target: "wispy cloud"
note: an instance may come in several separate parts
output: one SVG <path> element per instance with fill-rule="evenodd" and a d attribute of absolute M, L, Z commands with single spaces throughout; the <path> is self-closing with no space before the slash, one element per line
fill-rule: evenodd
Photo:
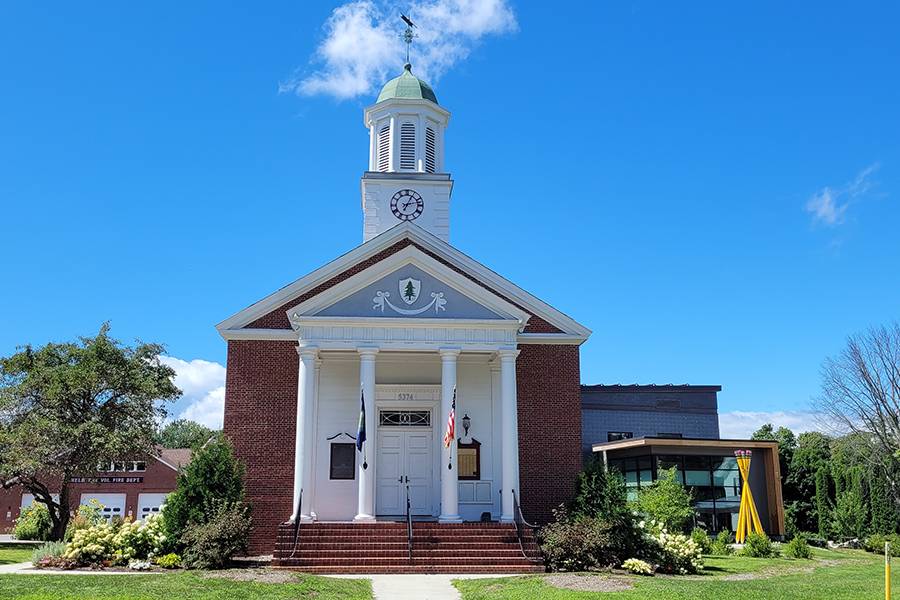
<path fill-rule="evenodd" d="M 826 186 L 812 195 L 808 200 L 805 206 L 806 211 L 811 214 L 814 223 L 821 223 L 830 227 L 838 226 L 844 222 L 849 206 L 860 199 L 869 192 L 874 184 L 871 177 L 880 167 L 880 163 L 874 163 L 859 172 L 853 180 L 841 187 L 837 188 Z"/>
<path fill-rule="evenodd" d="M 385 1 L 360 0 L 344 4 L 335 9 L 324 25 L 325 37 L 316 50 L 309 69 L 299 69 L 292 79 L 281 84 L 281 89 L 304 95 L 330 95 L 342 100 L 371 93 L 391 76 L 398 74 L 406 52 L 399 35 L 403 29 L 398 10 Z M 416 74 L 426 80 L 436 81 L 449 69 L 466 58 L 483 37 L 517 30 L 517 24 L 514 12 L 506 0 L 419 0 L 411 3 L 408 15 L 418 24 L 411 59 Z"/>
<path fill-rule="evenodd" d="M 183 399 L 188 402 L 187 407 L 179 414 L 177 418 L 193 420 L 212 428 L 217 429 L 222 427 L 224 414 L 225 380 L 226 368 L 219 363 L 197 359 L 186 361 L 175 357 L 164 356 L 160 357 L 162 363 L 172 368 L 176 372 L 175 383 L 183 392 Z"/>
<path fill-rule="evenodd" d="M 809 431 L 826 431 L 828 428 L 819 414 L 811 411 L 775 411 L 771 412 L 753 411 L 733 411 L 719 414 L 720 437 L 727 439 L 747 439 L 757 430 L 766 423 L 772 423 L 776 429 L 782 426 L 786 427 L 797 433 Z"/>

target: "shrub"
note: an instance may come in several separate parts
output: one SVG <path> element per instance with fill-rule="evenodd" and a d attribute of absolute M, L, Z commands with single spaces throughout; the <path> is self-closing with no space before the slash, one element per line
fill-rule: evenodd
<path fill-rule="evenodd" d="M 575 495 L 569 507 L 569 513 L 573 516 L 599 517 L 608 520 L 617 520 L 630 515 L 627 506 L 627 492 L 624 479 L 617 470 L 608 470 L 600 458 L 594 457 L 579 475 L 576 481 Z"/>
<path fill-rule="evenodd" d="M 48 508 L 45 504 L 36 501 L 30 506 L 21 510 L 20 515 L 16 522 L 14 533 L 15 538 L 21 540 L 28 540 L 47 541 L 50 537 L 52 525 Z"/>
<path fill-rule="evenodd" d="M 712 541 L 705 529 L 699 528 L 695 528 L 691 533 L 691 538 L 700 549 L 703 554 L 710 554 L 712 547 Z"/>
<path fill-rule="evenodd" d="M 178 554 L 174 553 L 170 553 L 159 557 L 156 560 L 156 564 L 161 567 L 167 569 L 171 569 L 180 568 L 182 564 L 181 558 Z"/>
<path fill-rule="evenodd" d="M 635 558 L 629 558 L 622 564 L 622 568 L 632 573 L 640 575 L 652 575 L 654 571 L 652 566 L 648 563 L 642 560 Z"/>
<path fill-rule="evenodd" d="M 62 557 L 65 551 L 65 543 L 61 542 L 46 542 L 34 550 L 32 554 L 32 564 L 38 566 L 49 561 L 53 561 Z"/>
<path fill-rule="evenodd" d="M 754 532 L 747 535 L 743 549 L 739 552 L 740 556 L 755 558 L 772 558 L 777 556 L 778 552 L 771 540 L 764 534 Z"/>
<path fill-rule="evenodd" d="M 114 541 L 116 534 L 116 529 L 113 524 L 104 522 L 100 524 L 76 531 L 73 535 L 71 542 L 67 545 L 64 557 L 80 565 L 95 565 L 104 563 L 112 557 L 115 550 Z"/>
<path fill-rule="evenodd" d="M 77 512 L 70 520 L 65 533 L 64 540 L 67 542 L 71 540 L 75 532 L 82 529 L 87 529 L 104 521 L 102 513 L 104 506 L 95 499 L 91 499 L 87 504 L 80 505 Z"/>
<path fill-rule="evenodd" d="M 180 542 L 186 547 L 183 557 L 183 566 L 193 569 L 216 569 L 225 567 L 234 555 L 247 549 L 252 521 L 249 515 L 249 509 L 244 503 L 233 503 L 225 501 L 216 501 L 208 505 L 205 524 L 189 525 Z"/>
<path fill-rule="evenodd" d="M 562 571 L 581 571 L 619 565 L 628 557 L 647 555 L 647 549 L 643 534 L 635 524 L 632 515 L 625 512 L 618 521 L 582 515 L 570 515 L 564 506 L 554 511 L 555 521 L 541 529 L 541 546 L 545 555 L 546 563 L 551 570 Z"/>
<path fill-rule="evenodd" d="M 243 503 L 244 494 L 244 466 L 235 458 L 232 446 L 226 438 L 220 436 L 197 451 L 191 462 L 178 476 L 176 490 L 166 499 L 165 518 L 166 535 L 174 542 L 182 540 L 189 526 L 208 523 L 207 508 L 213 502 Z"/>
<path fill-rule="evenodd" d="M 890 542 L 890 548 L 891 556 L 900 556 L 900 535 L 894 534 L 885 535 L 879 534 L 874 534 L 867 537 L 863 542 L 863 547 L 866 551 L 878 554 L 883 554 L 885 542 Z"/>
<path fill-rule="evenodd" d="M 729 556 L 735 553 L 731 543 L 733 542 L 731 534 L 727 531 L 720 531 L 712 540 L 709 553 L 713 555 L 724 556 Z"/>
<path fill-rule="evenodd" d="M 702 553 L 698 545 L 689 537 L 680 533 L 671 533 L 659 522 L 651 522 L 649 537 L 656 545 L 658 562 L 662 571 L 674 574 L 686 574 L 697 573 L 703 569 Z"/>
<path fill-rule="evenodd" d="M 677 479 L 677 473 L 676 468 L 659 470 L 658 479 L 648 487 L 642 487 L 634 504 L 634 508 L 651 520 L 661 522 L 668 531 L 684 531 L 688 523 L 692 520 L 694 513 L 691 503 L 691 496 Z"/>
<path fill-rule="evenodd" d="M 113 559 L 120 564 L 128 564 L 133 561 L 151 559 L 161 551 L 167 539 L 163 531 L 163 517 L 159 514 L 149 515 L 144 521 L 127 521 L 123 523 L 116 533 L 113 539 Z"/>
<path fill-rule="evenodd" d="M 784 545 L 783 550 L 784 555 L 790 558 L 801 559 L 811 559 L 811 552 L 810 547 L 806 540 L 801 534 L 791 539 L 788 543 Z"/>
<path fill-rule="evenodd" d="M 128 562 L 128 567 L 130 570 L 143 571 L 152 569 L 152 564 L 148 561 L 132 560 Z"/>

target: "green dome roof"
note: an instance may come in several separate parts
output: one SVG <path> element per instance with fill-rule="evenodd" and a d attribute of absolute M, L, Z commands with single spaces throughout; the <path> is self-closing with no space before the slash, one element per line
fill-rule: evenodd
<path fill-rule="evenodd" d="M 395 98 L 406 99 L 422 99 L 431 101 L 438 105 L 436 96 L 432 88 L 425 82 L 414 76 L 411 72 L 411 65 L 408 63 L 404 65 L 404 72 L 399 76 L 387 82 L 382 89 L 377 99 L 376 103 Z"/>

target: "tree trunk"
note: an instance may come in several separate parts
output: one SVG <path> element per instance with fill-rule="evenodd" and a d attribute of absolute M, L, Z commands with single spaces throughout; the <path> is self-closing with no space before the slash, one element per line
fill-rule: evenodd
<path fill-rule="evenodd" d="M 63 541 L 70 518 L 69 489 L 67 478 L 65 478 L 60 489 L 59 500 L 56 519 L 53 518 L 53 512 L 51 509 L 51 518 L 53 525 L 51 533 L 51 541 Z"/>

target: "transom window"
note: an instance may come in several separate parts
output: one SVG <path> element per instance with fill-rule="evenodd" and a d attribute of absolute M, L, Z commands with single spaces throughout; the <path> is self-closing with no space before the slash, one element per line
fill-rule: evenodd
<path fill-rule="evenodd" d="M 431 411 L 427 410 L 381 410 L 379 413 L 379 425 L 384 426 L 411 427 L 431 427 Z"/>
<path fill-rule="evenodd" d="M 614 432 L 610 431 L 612 432 L 608 432 L 607 438 L 608 442 L 612 442 L 627 439 L 633 439 L 633 432 Z"/>

